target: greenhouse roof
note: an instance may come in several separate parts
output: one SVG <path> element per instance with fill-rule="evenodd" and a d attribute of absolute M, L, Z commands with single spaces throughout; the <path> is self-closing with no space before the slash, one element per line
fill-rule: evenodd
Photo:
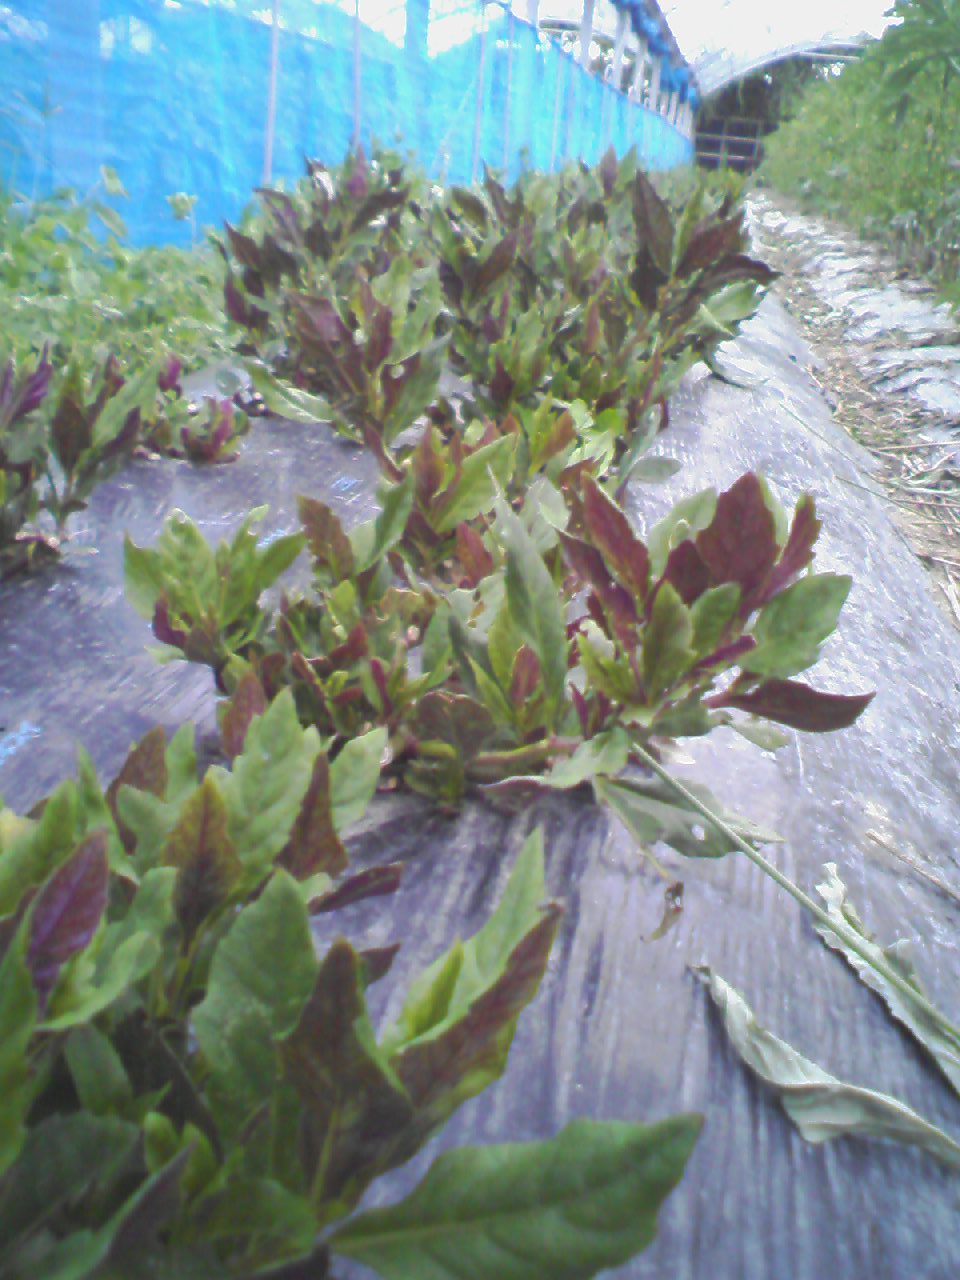
<path fill-rule="evenodd" d="M 791 56 L 845 48 L 881 35 L 889 20 L 885 15 L 893 0 L 806 0 L 802 5 L 772 4 L 767 0 L 662 0 L 662 9 L 680 47 L 695 73 L 703 97 L 763 66 Z"/>

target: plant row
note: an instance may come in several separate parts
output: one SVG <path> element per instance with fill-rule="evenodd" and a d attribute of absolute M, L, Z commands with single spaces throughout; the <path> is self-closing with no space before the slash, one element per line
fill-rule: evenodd
<path fill-rule="evenodd" d="M 289 693 L 258 715 L 235 703 L 223 730 L 231 768 L 212 767 L 199 779 L 191 729 L 147 734 L 105 792 L 82 751 L 76 782 L 65 782 L 26 818 L 0 809 L 0 1271 L 12 1280 L 101 1277 L 324 1277 L 337 1255 L 359 1259 L 384 1276 L 590 1276 L 644 1248 L 654 1236 L 657 1207 L 679 1179 L 699 1131 L 700 1118 L 688 1114 L 653 1124 L 577 1121 L 552 1141 L 456 1150 L 440 1157 L 414 1193 L 392 1208 L 352 1214 L 368 1185 L 411 1158 L 461 1104 L 502 1075 L 518 1017 L 540 984 L 562 909 L 545 895 L 542 842 L 534 835 L 522 849 L 499 905 L 478 934 L 454 945 L 411 984 L 398 1020 L 377 1036 L 367 1013 L 366 989 L 387 974 L 398 946 L 361 950 L 336 933 L 336 915 L 347 904 L 396 891 L 403 869 L 397 862 L 351 872 L 340 831 L 362 814 L 378 780 L 382 730 L 360 737 L 330 762 L 314 729 L 301 728 Z M 331 939 L 319 957 L 311 928 L 319 923 Z"/>
<path fill-rule="evenodd" d="M 246 362 L 257 388 L 276 411 L 313 422 L 319 417 L 377 450 L 387 468 L 397 443 L 426 412 L 447 435 L 478 413 L 503 417 L 546 398 L 582 400 L 596 419 L 595 446 L 622 451 L 622 423 L 629 432 L 666 413 L 666 396 L 687 367 L 713 353 L 755 307 L 758 289 L 773 273 L 746 255 L 742 216 L 728 201 L 708 211 L 702 192 L 686 200 L 678 217 L 629 159 L 550 177 L 528 175 L 508 193 L 489 174 L 483 189 L 440 191 L 389 152 L 369 162 L 360 151 L 333 174 L 315 164 L 294 191 L 261 191 L 261 214 L 200 251 L 128 250 L 111 207 L 91 197 L 80 203 L 63 196 L 22 209 L 7 203 L 0 282 L 9 318 L 0 352 L 0 571 L 7 575 L 57 552 L 71 516 L 85 504 L 93 488 L 133 454 L 171 454 L 202 462 L 230 460 L 248 424 L 241 405 L 213 398 L 198 410 L 181 393 L 180 372 L 231 354 Z M 119 194 L 115 176 L 105 172 L 107 194 Z M 97 218 L 107 226 L 105 242 L 90 227 Z"/>
<path fill-rule="evenodd" d="M 151 622 L 165 653 L 210 665 L 221 692 L 270 700 L 290 688 L 303 723 L 316 726 L 334 756 L 357 735 L 382 726 L 389 735 L 384 771 L 442 804 L 456 805 L 470 787 L 572 786 L 618 775 L 652 740 L 707 732 L 718 725 L 762 718 L 803 729 L 832 730 L 851 723 L 870 699 L 817 692 L 795 677 L 814 664 L 848 594 L 849 578 L 809 572 L 819 527 L 811 497 L 799 499 L 791 521 L 761 478 L 749 473 L 722 495 L 708 489 L 683 501 L 640 540 L 620 501 L 631 478 L 658 475 L 666 460 L 647 453 L 664 422 L 667 388 L 723 337 L 716 314 L 732 294 L 753 308 L 767 270 L 744 254 L 742 215 L 687 206 L 678 220 L 629 159 L 552 180 L 533 177 L 508 195 L 488 173 L 482 194 L 454 189 L 428 220 L 441 268 L 423 260 L 422 211 L 403 174 L 357 154 L 335 181 L 317 166 L 293 195 L 267 191 L 260 238 L 227 228 L 234 256 L 226 284 L 228 304 L 248 328 L 268 400 L 284 376 L 287 400 L 325 412 L 338 430 L 368 444 L 381 466 L 380 515 L 347 532 L 331 507 L 306 496 L 299 499 L 303 531 L 258 548 L 252 518 L 214 552 L 186 516 L 176 512 L 153 550 L 126 542 L 127 593 Z M 263 597 L 306 545 L 312 561 L 312 587 L 267 606 Z M 456 375 L 438 392 L 443 369 Z"/>
<path fill-rule="evenodd" d="M 658 1205 L 682 1176 L 701 1118 L 681 1115 L 655 1124 L 577 1122 L 550 1141 L 454 1151 L 440 1157 L 410 1196 L 389 1209 L 356 1209 L 369 1184 L 411 1158 L 460 1105 L 502 1074 L 518 1017 L 540 984 L 562 909 L 547 897 L 539 836 L 524 846 L 499 906 L 479 934 L 452 947 L 410 986 L 398 1021 L 375 1031 L 365 992 L 388 973 L 395 949 L 361 950 L 336 933 L 337 912 L 361 898 L 395 892 L 403 870 L 393 862 L 351 871 L 344 836 L 385 776 L 450 807 L 474 787 L 510 803 L 536 787 L 592 786 L 648 847 L 662 839 L 689 856 L 716 856 L 742 845 L 747 823 L 703 826 L 702 790 L 677 797 L 653 768 L 657 741 L 733 724 L 769 746 L 767 721 L 824 731 L 849 725 L 870 699 L 817 692 L 800 679 L 837 623 L 850 579 L 810 570 L 820 526 L 808 495 L 788 515 L 758 475 L 688 497 L 639 537 L 622 505 L 628 482 L 665 473 L 649 449 L 665 422 L 667 392 L 753 309 L 767 270 L 746 256 L 741 214 L 688 206 L 678 219 L 628 160 L 552 180 L 529 177 L 508 195 L 490 175 L 482 192 L 433 193 L 395 167 L 354 156 L 335 177 L 315 167 L 295 193 L 265 192 L 262 223 L 226 231 L 226 299 L 253 377 L 268 401 L 306 419 L 318 413 L 372 450 L 382 469 L 379 516 L 348 531 L 328 505 L 302 497 L 302 531 L 258 544 L 254 511 L 231 540 L 212 549 L 185 515 L 174 513 L 154 549 L 125 544 L 128 595 L 151 620 L 162 654 L 209 664 L 220 691 L 221 765 L 198 776 L 191 729 L 144 738 L 105 792 L 82 752 L 78 774 L 25 817 L 0 812 L 0 1267 L 10 1276 L 328 1276 L 342 1255 L 390 1277 L 585 1277 L 624 1261 L 651 1242 Z M 21 425 L 35 421 L 44 368 L 7 378 Z M 120 435 L 139 408 L 132 379 L 100 406 Z M 310 587 L 275 595 L 280 579 L 305 549 L 311 557 Z M 156 395 L 156 370 L 142 371 L 143 396 Z"/>

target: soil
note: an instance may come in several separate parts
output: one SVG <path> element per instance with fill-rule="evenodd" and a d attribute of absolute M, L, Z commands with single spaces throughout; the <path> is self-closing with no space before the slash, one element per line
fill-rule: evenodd
<path fill-rule="evenodd" d="M 887 502 L 892 521 L 935 584 L 938 603 L 956 628 L 960 629 L 960 442 L 957 417 L 935 410 L 919 396 L 877 374 L 894 350 L 901 369 L 912 369 L 914 378 L 900 376 L 898 381 L 919 383 L 936 339 L 938 353 L 960 341 L 960 331 L 951 318 L 944 323 L 934 290 L 923 280 L 911 277 L 880 249 L 859 241 L 850 230 L 801 213 L 787 198 L 764 191 L 752 207 L 756 251 L 781 274 L 773 288 L 810 347 L 813 358 L 807 368 L 829 404 L 835 421 L 874 456 L 876 463 L 872 478 Z M 912 308 L 925 303 L 935 321 L 934 332 L 919 335 L 894 329 L 864 334 L 862 325 L 851 323 L 851 311 L 818 288 L 824 240 L 836 259 L 837 246 L 849 246 L 849 274 L 870 280 L 867 289 L 857 289 L 858 297 L 875 289 L 877 299 L 900 296 Z"/>

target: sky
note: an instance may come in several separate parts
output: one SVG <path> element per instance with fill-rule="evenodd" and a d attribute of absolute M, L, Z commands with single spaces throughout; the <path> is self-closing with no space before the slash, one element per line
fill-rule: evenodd
<path fill-rule="evenodd" d="M 824 34 L 853 35 L 865 30 L 873 34 L 881 34 L 884 24 L 884 12 L 892 5 L 892 0 L 804 0 L 800 3 L 771 0 L 661 0 L 661 7 L 681 48 L 688 57 L 693 57 L 702 49 L 725 49 L 735 53 L 751 51 L 758 46 L 792 44 L 811 36 Z"/>
<path fill-rule="evenodd" d="M 884 14 L 894 0 L 660 0 L 661 7 L 685 56 L 692 61 L 705 52 L 729 54 L 734 60 L 751 59 L 772 50 L 829 34 L 848 38 L 863 31 L 880 35 L 885 23 Z M 541 15 L 574 16 L 582 11 L 583 0 L 540 0 Z M 601 25 L 615 26 L 616 17 L 608 0 L 597 0 L 596 15 Z"/>

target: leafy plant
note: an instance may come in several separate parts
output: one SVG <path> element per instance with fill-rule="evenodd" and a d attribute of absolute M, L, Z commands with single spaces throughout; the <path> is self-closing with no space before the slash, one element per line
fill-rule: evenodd
<path fill-rule="evenodd" d="M 478 935 L 455 945 L 412 984 L 398 1021 L 377 1036 L 367 1011 L 365 989 L 388 971 L 395 949 L 360 952 L 341 936 L 316 951 L 310 920 L 359 897 L 396 888 L 396 865 L 349 875 L 341 827 L 364 809 L 376 783 L 383 734 L 376 731 L 330 762 L 314 729 L 301 729 L 289 694 L 261 713 L 247 695 L 235 697 L 225 717 L 224 738 L 232 768 L 214 766 L 198 781 L 191 731 L 147 734 L 104 794 L 82 751 L 77 782 L 65 782 L 27 818 L 0 812 L 0 1264 L 10 1277 L 177 1276 L 328 1275 L 332 1254 L 358 1256 L 385 1276 L 542 1274 L 587 1277 L 645 1247 L 654 1235 L 656 1209 L 680 1177 L 699 1130 L 699 1117 L 682 1115 L 655 1125 L 578 1122 L 551 1142 L 448 1152 L 402 1205 L 349 1217 L 368 1183 L 410 1158 L 462 1102 L 491 1084 L 503 1071 L 518 1016 L 538 988 L 561 909 L 545 899 L 541 842 L 533 835 L 519 857 L 501 902 Z M 591 1205 L 590 1230 L 583 1229 L 583 1204 Z"/>
<path fill-rule="evenodd" d="M 161 643 L 182 650 L 184 656 L 210 665 L 219 679 L 231 653 L 254 642 L 266 621 L 258 606 L 259 596 L 289 567 L 304 545 L 300 535 L 284 535 L 261 547 L 252 528 L 266 513 L 265 506 L 251 511 L 229 545 L 222 540 L 214 553 L 193 523 L 181 512 L 175 511 L 168 519 L 155 551 L 143 551 L 125 539 L 125 556 L 128 596 L 136 609 L 153 620 L 154 633 Z"/>
<path fill-rule="evenodd" d="M 66 189 L 42 200 L 23 200 L 12 191 L 0 194 L 0 290 L 5 318 L 0 355 L 26 361 L 46 347 L 57 370 L 78 362 L 85 373 L 112 356 L 134 377 L 165 351 L 194 369 L 219 357 L 229 349 L 225 320 L 220 305 L 222 278 L 215 252 L 209 244 L 190 252 L 169 247 L 130 248 L 123 220 L 101 195 L 122 199 L 126 193 L 108 169 L 98 187 L 82 196 Z"/>
<path fill-rule="evenodd" d="M 432 400 L 443 364 L 443 342 L 433 336 L 440 306 L 436 275 L 418 232 L 419 199 L 429 198 L 424 177 L 411 177 L 397 156 L 379 152 L 369 164 L 361 149 L 334 175 L 323 165 L 308 163 L 306 179 L 291 193 L 261 189 L 261 221 L 244 232 L 228 224 L 221 250 L 226 263 L 225 304 L 228 317 L 246 329 L 269 374 L 271 367 L 296 386 L 321 394 L 312 416 L 329 417 L 343 434 L 362 440 L 370 436 L 387 444 L 412 424 Z"/>
<path fill-rule="evenodd" d="M 586 469 L 576 472 L 563 496 L 543 476 L 518 514 L 497 492 L 496 468 L 509 462 L 513 444 L 507 436 L 479 446 L 440 496 L 445 473 L 430 431 L 423 435 L 404 478 L 384 489 L 381 516 L 347 534 L 326 505 L 301 498 L 306 541 L 314 559 L 314 594 L 284 598 L 274 618 L 261 608 L 256 575 L 235 575 L 221 546 L 221 581 L 242 582 L 230 622 L 209 607 L 203 629 L 195 629 L 199 610 L 186 595 L 209 576 L 214 555 L 182 515 L 169 525 L 157 552 L 127 544 L 127 584 L 142 613 L 153 610 L 155 635 L 215 669 L 221 689 L 252 670 L 268 699 L 290 686 L 302 718 L 336 744 L 377 723 L 389 731 L 391 747 L 390 772 L 444 803 L 457 803 L 468 788 L 493 784 L 500 795 L 535 785 L 569 788 L 606 778 L 605 800 L 620 796 L 612 780 L 655 739 L 705 733 L 720 724 L 739 723 L 736 712 L 818 732 L 852 724 L 871 698 L 818 693 L 795 677 L 815 662 L 846 598 L 850 579 L 808 572 L 819 527 L 812 499 L 801 498 L 791 523 L 761 480 L 749 473 L 719 497 L 712 489 L 682 502 L 641 541 L 618 506 Z M 645 803 L 649 823 L 669 839 L 688 841 L 691 822 L 665 818 L 668 801 L 632 796 L 631 811 Z M 467 477 L 467 466 L 477 458 L 487 464 Z M 255 555 L 247 525 L 240 533 Z"/>
<path fill-rule="evenodd" d="M 0 197 L 0 298 L 6 309 L 0 349 L 4 369 L 0 467 L 0 572 L 8 574 L 55 555 L 71 515 L 83 508 L 93 488 L 144 441 L 165 452 L 177 447 L 205 461 L 217 456 L 246 425 L 242 417 L 225 429 L 233 409 L 222 410 L 203 430 L 189 420 L 179 381 L 180 371 L 221 355 L 227 348 L 225 320 L 217 308 L 221 284 L 209 249 L 187 254 L 171 249 L 132 250 L 123 244 L 126 229 L 113 208 L 99 197 L 122 198 L 125 194 L 115 174 L 105 168 L 100 184 L 82 199 L 67 190 L 43 201 L 20 201 L 9 192 Z M 15 390 L 29 384 L 33 391 L 17 408 Z"/>
<path fill-rule="evenodd" d="M 249 431 L 249 419 L 244 411 L 236 408 L 232 400 L 205 397 L 206 420 L 202 420 L 202 412 L 181 427 L 180 440 L 184 455 L 192 461 L 212 463 L 234 461 L 238 455 L 237 450 L 239 440 Z"/>
<path fill-rule="evenodd" d="M 42 554 L 49 544 L 40 536 L 25 534 L 25 526 L 35 517 L 39 502 L 34 482 L 39 458 L 42 458 L 42 436 L 36 411 L 48 392 L 53 371 L 45 352 L 32 371 L 18 373 L 12 359 L 7 363 L 0 381 L 0 572 L 9 573 L 29 562 L 38 551 Z"/>
<path fill-rule="evenodd" d="M 453 189 L 446 209 L 434 211 L 434 224 L 446 296 L 458 319 L 451 345 L 452 363 L 472 380 L 475 407 L 498 416 L 540 395 L 582 400 L 594 417 L 616 409 L 624 437 L 635 432 L 650 404 L 664 405 L 666 396 L 692 362 L 706 358 L 756 306 L 760 289 L 774 274 L 747 255 L 742 212 L 732 215 L 729 202 L 708 210 L 702 189 L 692 195 L 679 216 L 661 197 L 630 155 L 620 164 L 611 151 L 594 171 L 573 171 L 556 180 L 536 176 L 516 186 L 510 197 L 488 172 L 484 195 Z"/>
<path fill-rule="evenodd" d="M 134 380 L 125 379 L 111 356 L 89 381 L 75 362 L 58 379 L 45 351 L 33 373 L 17 375 L 13 361 L 8 361 L 0 388 L 0 504 L 4 513 L 0 522 L 0 566 L 5 574 L 25 567 L 37 557 L 55 555 L 70 516 L 85 508 L 90 491 L 132 453 L 141 435 L 142 414 L 153 411 L 158 395 L 158 369 L 150 367 Z M 46 516 L 46 529 L 37 519 Z"/>
<path fill-rule="evenodd" d="M 774 274 L 747 255 L 742 212 L 733 212 L 731 200 L 712 208 L 702 190 L 675 214 L 629 157 L 619 164 L 611 151 L 597 169 L 526 177 L 508 193 L 488 172 L 482 190 L 454 188 L 440 200 L 383 155 L 369 164 L 361 151 L 335 175 L 313 166 L 294 194 L 262 192 L 264 229 L 260 237 L 227 227 L 227 311 L 245 330 L 263 384 L 275 375 L 318 397 L 307 413 L 330 419 L 338 431 L 373 446 L 388 475 L 414 445 L 403 433 L 426 416 L 448 435 L 467 431 L 474 419 L 521 424 L 542 405 L 582 403 L 582 416 L 606 438 L 603 469 L 633 442 L 633 462 L 652 440 L 648 411 L 665 423 L 667 394 L 690 365 L 712 353 L 755 308 L 761 289 Z"/>

